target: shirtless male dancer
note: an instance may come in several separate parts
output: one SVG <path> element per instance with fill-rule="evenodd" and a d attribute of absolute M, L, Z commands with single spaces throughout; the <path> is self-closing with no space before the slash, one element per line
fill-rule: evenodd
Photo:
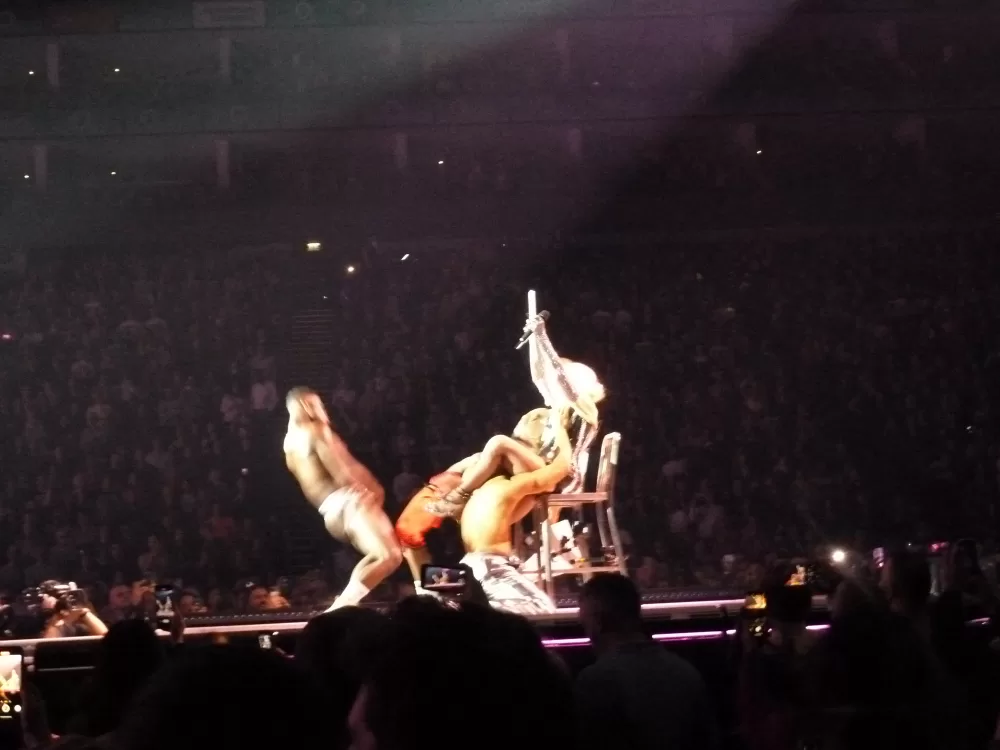
<path fill-rule="evenodd" d="M 383 510 L 384 490 L 370 471 L 352 456 L 343 440 L 332 430 L 329 418 L 320 398 L 313 390 L 299 387 L 290 391 L 286 398 L 289 420 L 284 446 L 287 467 L 298 481 L 306 498 L 323 517 L 326 529 L 336 540 L 350 543 L 363 557 L 352 572 L 351 579 L 329 610 L 359 604 L 369 592 L 396 570 L 402 561 L 401 549 L 391 523 Z"/>
<path fill-rule="evenodd" d="M 550 493 L 571 474 L 571 453 L 568 435 L 564 429 L 556 428 L 554 436 L 558 451 L 552 461 L 536 470 L 509 477 L 502 475 L 491 478 L 472 494 L 464 509 L 461 520 L 461 535 L 467 554 L 462 562 L 470 568 L 492 604 L 500 608 L 522 614 L 553 612 L 556 606 L 545 592 L 520 572 L 512 562 L 513 546 L 511 528 L 531 511 L 540 495 Z"/>

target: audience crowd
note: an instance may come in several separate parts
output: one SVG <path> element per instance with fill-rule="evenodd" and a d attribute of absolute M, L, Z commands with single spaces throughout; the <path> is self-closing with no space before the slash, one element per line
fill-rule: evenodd
<path fill-rule="evenodd" d="M 312 605 L 325 598 L 352 566 L 351 552 L 320 537 L 283 465 L 279 446 L 285 421 L 281 393 L 300 379 L 291 333 L 300 314 L 322 308 L 331 321 L 328 382 L 309 383 L 324 392 L 338 430 L 384 483 L 392 517 L 427 476 L 477 449 L 489 435 L 510 430 L 518 415 L 538 402 L 522 358 L 508 340 L 520 330 L 525 288 L 537 288 L 559 352 L 592 365 L 609 387 L 602 424 L 624 434 L 617 503 L 632 565 L 642 587 L 746 585 L 774 558 L 809 553 L 828 543 L 865 549 L 889 541 L 925 541 L 992 529 L 1000 485 L 1000 444 L 992 382 L 997 367 L 994 232 L 985 230 L 910 233 L 900 229 L 887 234 L 771 239 L 684 240 L 617 253 L 562 246 L 522 257 L 517 248 L 416 251 L 404 261 L 371 247 L 353 273 L 344 273 L 343 257 L 281 254 L 136 258 L 97 255 L 32 258 L 23 277 L 7 279 L 3 297 L 0 390 L 5 473 L 0 491 L 0 541 L 6 553 L 0 585 L 9 595 L 48 579 L 73 580 L 88 588 L 97 606 L 120 610 L 156 582 L 175 581 L 189 592 L 187 605 L 216 611 Z M 459 556 L 454 535 L 445 534 L 437 549 L 446 558 Z"/>
<path fill-rule="evenodd" d="M 935 545 L 933 562 L 919 550 L 931 542 L 974 536 L 992 553 L 1000 498 L 1000 402 L 996 398 L 1000 309 L 996 228 L 953 223 L 944 228 L 690 233 L 679 237 L 581 238 L 534 248 L 499 240 L 493 245 L 333 248 L 309 254 L 287 250 L 37 253 L 0 280 L 0 600 L 75 580 L 100 618 L 51 615 L 45 632 L 103 634 L 96 666 L 57 739 L 34 676 L 25 683 L 24 745 L 97 748 L 350 747 L 359 750 L 502 748 L 829 750 L 985 750 L 998 732 L 997 601 L 986 570 L 967 544 Z M 264 154 L 234 146 L 232 198 L 348 205 L 411 204 L 414 195 L 499 205 L 539 188 L 574 202 L 577 185 L 601 184 L 624 165 L 638 168 L 611 204 L 609 224 L 685 228 L 856 221 L 992 215 L 997 147 L 988 107 L 996 102 L 994 40 L 961 14 L 811 16 L 804 7 L 750 50 L 767 17 L 733 4 L 734 15 L 705 13 L 696 43 L 673 20 L 609 46 L 599 23 L 498 44 L 471 62 L 417 24 L 337 46 L 241 40 L 232 47 L 232 90 L 282 95 L 319 122 L 329 115 L 329 99 L 359 102 L 375 88 L 388 90 L 382 119 L 429 111 L 434 122 L 464 121 L 488 100 L 520 127 L 494 142 L 404 125 L 341 145 L 306 143 Z M 512 339 L 521 331 L 525 290 L 537 289 L 558 352 L 593 366 L 608 388 L 601 427 L 624 434 L 615 502 L 632 577 L 597 575 L 580 589 L 580 618 L 596 659 L 583 670 L 547 650 L 529 623 L 469 598 L 454 606 L 409 594 L 405 573 L 374 592 L 392 611 L 347 608 L 311 619 L 290 656 L 276 650 L 183 644 L 185 616 L 320 608 L 345 583 L 354 552 L 329 540 L 287 474 L 281 454 L 286 388 L 307 384 L 322 392 L 338 432 L 382 481 L 393 518 L 427 477 L 474 451 L 540 401 Z M 645 635 L 639 603 L 642 591 L 685 586 L 762 591 L 767 610 L 742 613 L 724 670 L 688 661 Z M 166 112 L 188 107 L 192 91 L 218 92 L 214 46 L 207 50 L 204 80 L 159 85 L 164 69 L 140 71 L 114 91 L 68 50 L 64 100 L 39 83 L 26 107 L 51 101 L 115 107 L 131 85 Z M 812 589 L 795 585 L 785 558 L 825 558 L 832 547 L 887 550 L 878 563 L 844 565 L 832 595 L 829 628 L 808 630 Z M 207 193 L 125 161 L 130 196 L 176 191 L 201 205 Z M 662 143 L 603 120 L 649 119 L 654 99 L 668 115 L 699 109 Z M 63 159 L 53 145 L 52 187 L 92 190 L 90 162 Z M 156 585 L 170 584 L 178 611 L 169 652 L 153 631 Z M 401 19 L 393 4 L 354 4 L 352 22 Z M 462 555 L 453 527 L 430 538 L 442 562 Z M 19 170 L 0 179 L 3 197 L 25 187 Z M 7 76 L 0 83 L 22 102 L 23 80 Z M 737 54 L 743 69 L 719 81 Z"/>
<path fill-rule="evenodd" d="M 166 648 L 143 620 L 127 620 L 112 626 L 100 645 L 97 667 L 80 689 L 63 736 L 57 738 L 49 727 L 45 697 L 29 679 L 24 728 L 27 747 L 100 748 L 111 750 L 264 746 L 412 750 L 476 747 L 533 750 L 564 744 L 589 750 L 673 748 L 679 750 L 864 750 L 893 746 L 924 750 L 987 750 L 995 733 L 1000 697 L 997 685 L 998 654 L 989 644 L 997 602 L 977 569 L 949 556 L 942 594 L 931 600 L 931 570 L 923 553 L 904 549 L 888 552 L 881 569 L 857 567 L 840 582 L 832 598 L 830 623 L 822 633 L 806 627 L 813 592 L 808 586 L 788 584 L 791 567 L 776 565 L 761 580 L 768 604 L 762 626 L 743 618 L 732 641 L 730 658 L 708 672 L 712 660 L 679 646 L 671 648 L 649 637 L 642 619 L 639 589 L 619 574 L 597 574 L 581 589 L 580 623 L 590 642 L 589 667 L 570 651 L 546 650 L 534 626 L 518 616 L 490 609 L 473 589 L 447 603 L 424 595 L 403 599 L 386 615 L 370 609 L 346 608 L 312 618 L 295 642 L 293 651 L 177 642 Z M 992 625 L 971 629 L 963 620 L 974 607 L 985 609 Z M 250 720 L 245 710 L 267 695 L 267 705 Z"/>

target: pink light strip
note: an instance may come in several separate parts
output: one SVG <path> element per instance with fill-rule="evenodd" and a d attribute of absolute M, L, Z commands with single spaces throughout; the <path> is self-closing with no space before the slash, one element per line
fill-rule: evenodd
<path fill-rule="evenodd" d="M 730 629 L 725 631 L 719 630 L 697 631 L 686 631 L 671 633 L 659 633 L 651 635 L 654 640 L 664 642 L 683 642 L 713 640 L 735 635 L 736 629 Z M 591 642 L 589 638 L 583 637 L 565 638 L 543 639 L 542 643 L 547 648 L 577 648 L 589 646 Z M 824 624 L 806 626 L 809 631 L 819 631 L 828 629 L 830 625 Z"/>

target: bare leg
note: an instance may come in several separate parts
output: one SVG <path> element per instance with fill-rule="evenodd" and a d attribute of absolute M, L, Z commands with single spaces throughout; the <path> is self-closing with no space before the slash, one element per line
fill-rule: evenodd
<path fill-rule="evenodd" d="M 423 565 L 431 563 L 431 557 L 427 547 L 413 548 L 404 547 L 402 550 L 402 556 L 407 563 L 413 577 L 415 585 L 419 587 L 421 580 L 421 574 Z"/>
<path fill-rule="evenodd" d="M 505 460 L 510 464 L 512 474 L 522 474 L 538 470 L 545 465 L 544 460 L 527 447 L 508 436 L 498 435 L 488 441 L 478 460 L 464 471 L 460 490 L 466 493 L 471 493 L 480 487 L 493 476 L 494 476 Z"/>
<path fill-rule="evenodd" d="M 373 496 L 359 502 L 359 507 L 355 509 L 346 533 L 354 546 L 364 556 L 355 568 L 348 584 L 330 609 L 346 606 L 355 606 L 374 588 L 394 572 L 402 562 L 402 551 L 392 525 L 385 513 L 379 499 Z"/>
<path fill-rule="evenodd" d="M 481 459 L 482 453 L 477 453 L 462 460 L 447 469 L 447 473 L 452 474 L 463 474 L 463 475 Z"/>
<path fill-rule="evenodd" d="M 544 460 L 527 447 L 510 437 L 499 435 L 490 439 L 476 460 L 464 470 L 461 486 L 447 493 L 437 501 L 428 505 L 428 510 L 436 515 L 456 517 L 468 501 L 472 493 L 479 488 L 496 473 L 506 461 L 512 474 L 522 474 L 537 470 L 545 466 Z"/>

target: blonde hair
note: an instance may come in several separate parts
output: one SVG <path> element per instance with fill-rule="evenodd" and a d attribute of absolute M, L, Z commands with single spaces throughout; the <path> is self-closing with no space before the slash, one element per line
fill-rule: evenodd
<path fill-rule="evenodd" d="M 589 396 L 596 404 L 601 402 L 606 396 L 606 389 L 600 381 L 592 368 L 581 363 L 562 358 L 567 377 L 574 389 Z"/>

